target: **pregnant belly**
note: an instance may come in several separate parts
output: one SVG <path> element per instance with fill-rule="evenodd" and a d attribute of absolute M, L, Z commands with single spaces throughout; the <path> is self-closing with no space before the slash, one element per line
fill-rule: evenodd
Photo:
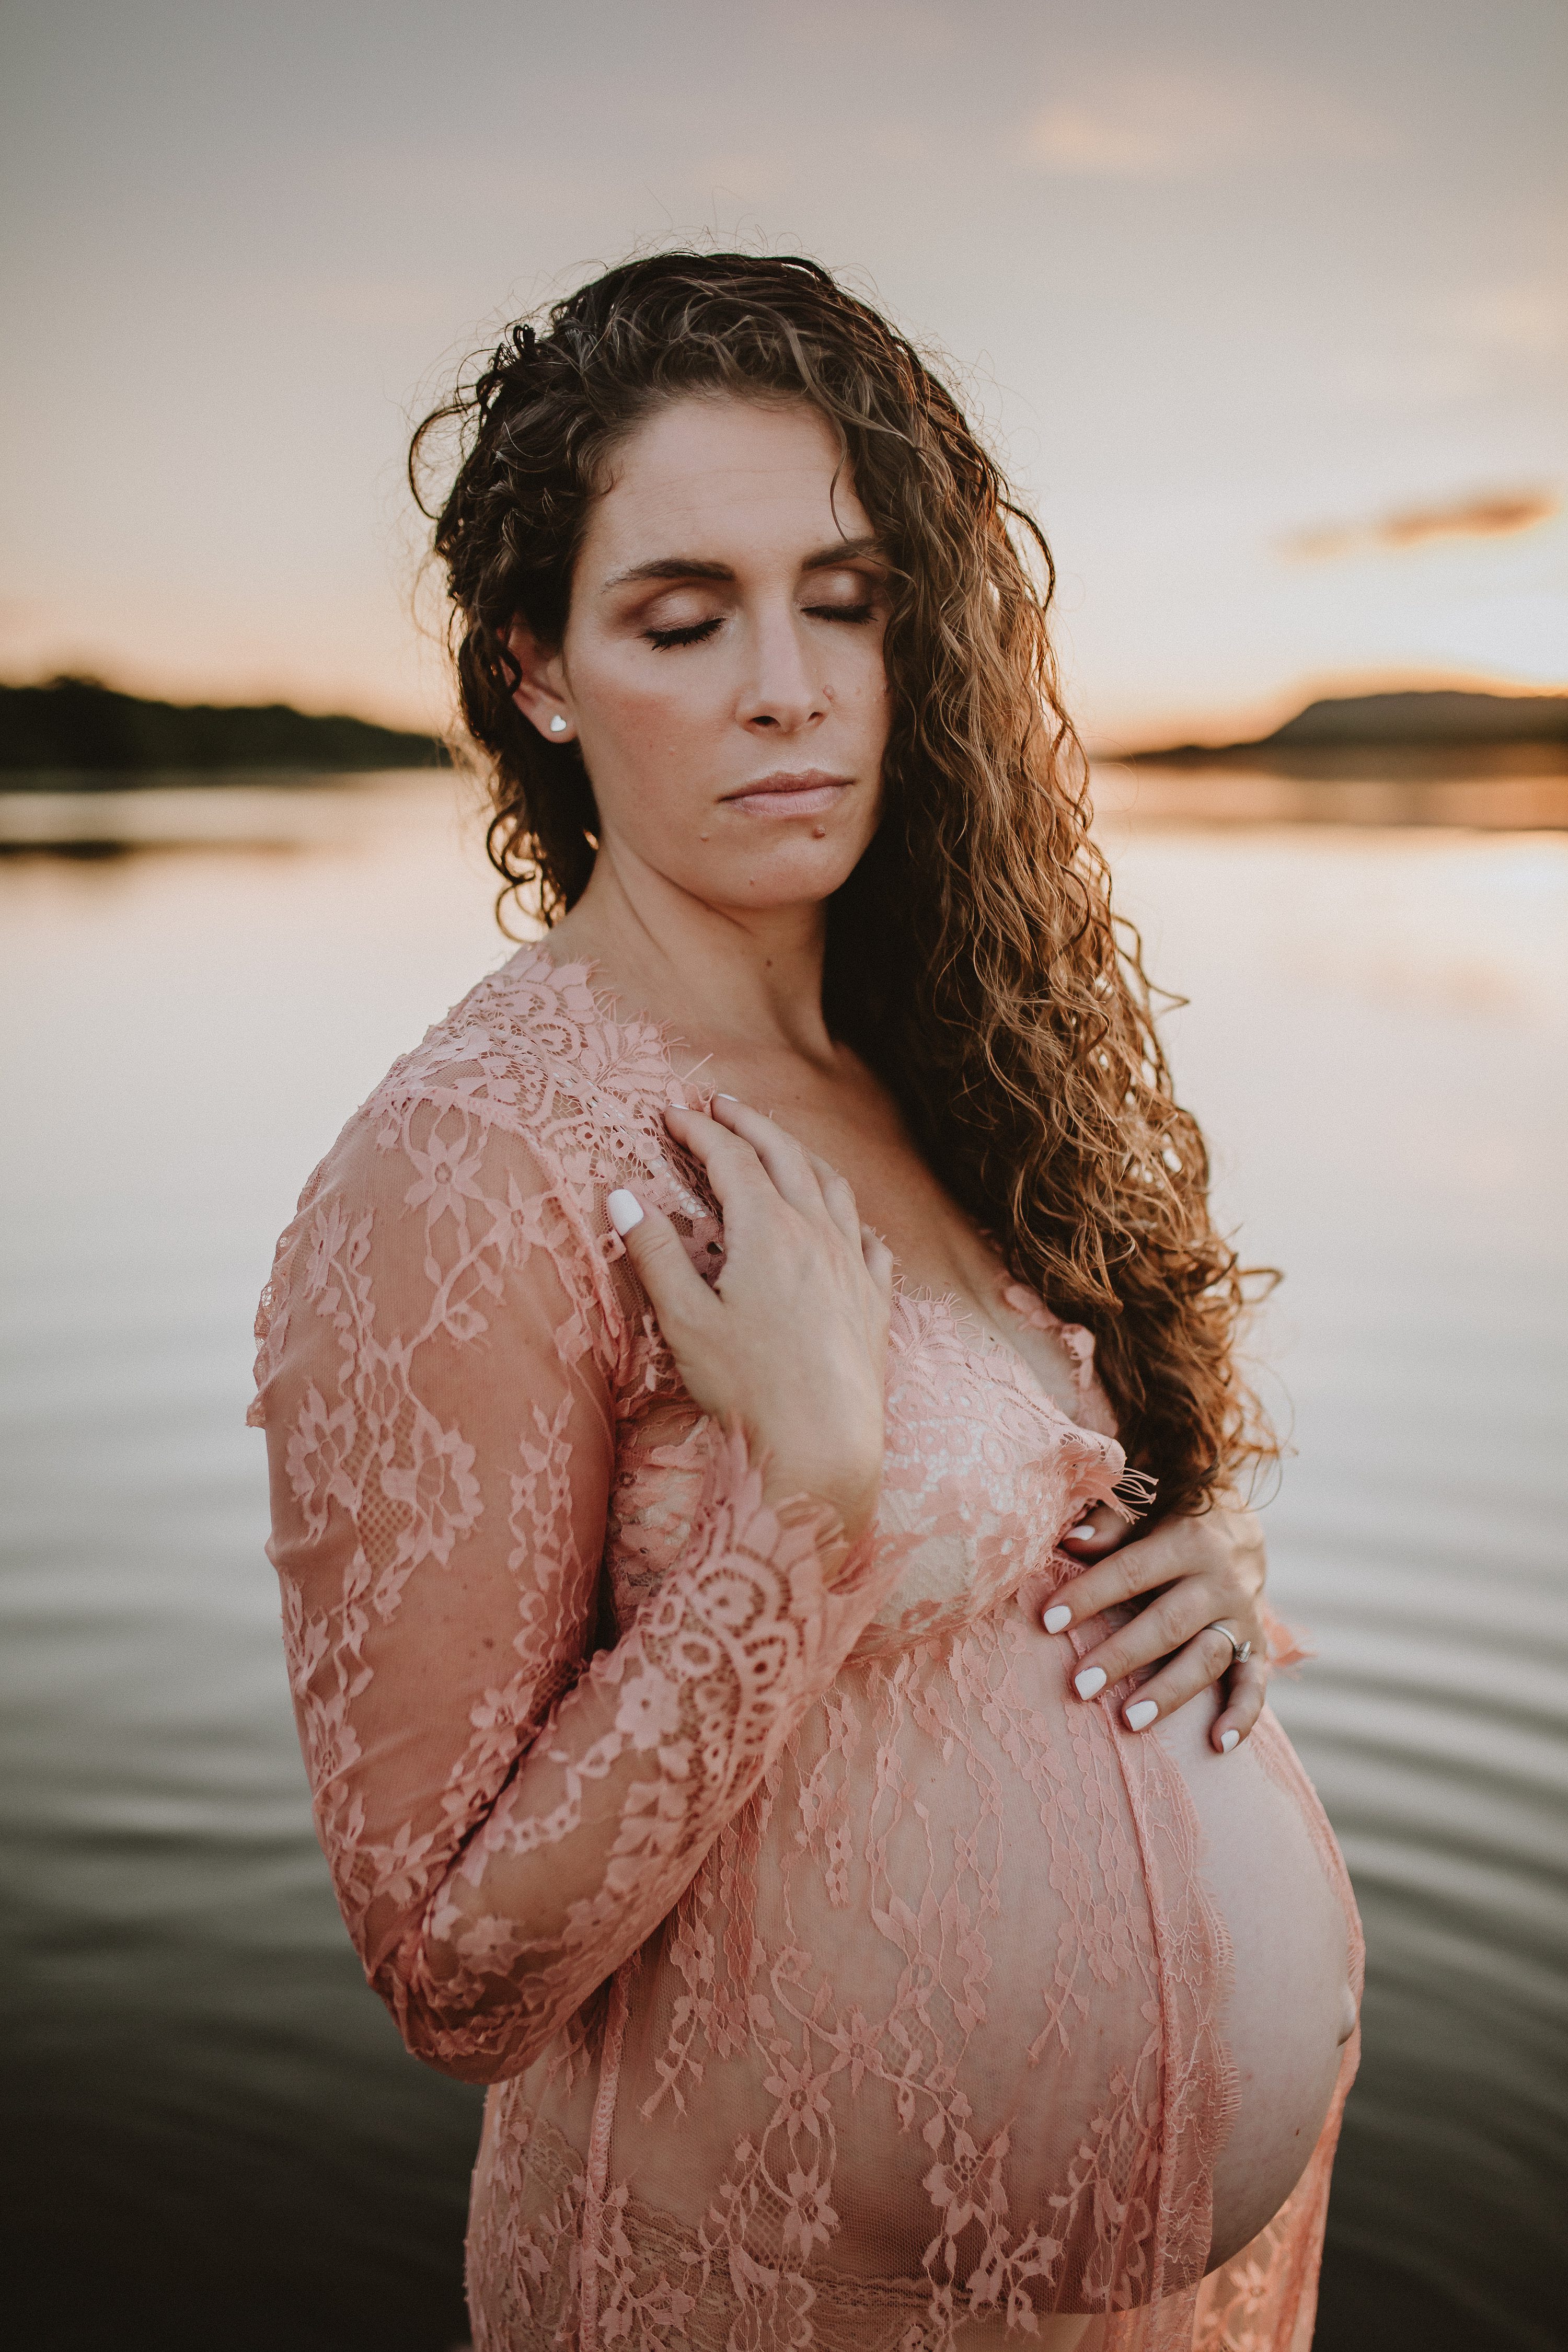
<path fill-rule="evenodd" d="M 1161 1955 L 1145 1867 L 1110 1719 L 1064 1695 L 1068 1655 L 1015 1611 L 973 1629 L 946 1654 L 847 1674 L 804 1727 L 773 1789 L 722 1838 L 637 1970 L 616 2100 L 610 2177 L 713 2252 L 731 2238 L 750 2259 L 881 2280 L 986 2279 L 1044 2311 L 1083 2312 L 1143 2261 L 1120 2215 L 1152 2210 L 1164 2138 Z M 1189 1941 L 1176 1964 L 1205 1970 L 1238 2076 L 1235 2122 L 1216 2160 L 1214 2260 L 1247 2242 L 1290 2192 L 1326 2112 L 1344 2024 L 1346 1927 L 1298 1796 L 1245 1748 L 1226 1759 L 1204 1750 L 1208 1712 L 1202 1703 L 1164 1740 L 1171 1770 L 1151 1757 L 1170 1810 L 1188 1790 L 1209 1849 L 1203 1874 L 1234 1955 L 1233 1982 L 1223 1984 L 1223 1954 Z M 1226 2084 L 1216 2057 L 1208 2104 L 1217 2115 Z M 1155 1821 L 1156 1852 L 1174 1850 Z"/>
<path fill-rule="evenodd" d="M 1183 1778 L 1204 1835 L 1201 1876 L 1228 1934 L 1233 1961 L 1221 2012 L 1222 2034 L 1236 2071 L 1236 2117 L 1215 2166 L 1212 2267 L 1249 2242 L 1282 2205 L 1302 2173 L 1327 2114 L 1342 2048 L 1355 2022 L 1345 1902 L 1330 1874 L 1323 1826 L 1285 1736 L 1271 1715 L 1228 1759 L 1215 1755 L 1207 1736 L 1222 1702 L 1207 1696 L 1193 1702 L 1153 1733 Z"/>

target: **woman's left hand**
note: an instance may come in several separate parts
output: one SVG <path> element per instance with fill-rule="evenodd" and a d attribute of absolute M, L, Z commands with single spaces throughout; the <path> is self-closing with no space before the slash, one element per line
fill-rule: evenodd
<path fill-rule="evenodd" d="M 1240 1503 L 1222 1500 L 1199 1516 L 1173 1516 L 1142 1536 L 1127 1534 L 1124 1523 L 1106 1506 L 1085 1514 L 1058 1547 L 1065 1556 L 1093 1563 L 1054 1593 L 1044 1622 L 1052 1633 L 1152 1594 L 1138 1613 L 1079 1659 L 1071 1673 L 1079 1697 L 1091 1699 L 1134 1671 L 1163 1659 L 1159 1671 L 1126 1696 L 1121 1709 L 1139 1711 L 1130 1728 L 1144 1730 L 1219 1681 L 1225 1685 L 1226 1704 L 1210 1729 L 1211 1746 L 1228 1754 L 1248 1735 L 1261 1712 L 1268 1679 L 1268 1643 L 1261 1601 L 1268 1567 L 1258 1517 Z M 1254 1654 L 1245 1664 L 1237 1664 L 1232 1644 L 1215 1624 L 1226 1625 Z"/>

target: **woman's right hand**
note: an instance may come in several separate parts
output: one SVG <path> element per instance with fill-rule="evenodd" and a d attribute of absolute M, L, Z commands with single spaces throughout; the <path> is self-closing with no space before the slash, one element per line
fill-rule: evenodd
<path fill-rule="evenodd" d="M 718 1096 L 710 1114 L 670 1106 L 664 1114 L 674 1139 L 702 1165 L 723 1216 L 726 1262 L 714 1289 L 698 1276 L 673 1225 L 658 1209 L 623 1190 L 612 1193 L 607 1205 L 688 1391 L 697 1404 L 727 1429 L 742 1430 L 763 1472 L 764 1494 L 773 1506 L 805 1494 L 830 1506 L 850 1541 L 866 1532 L 875 1513 L 882 1472 L 886 1355 L 892 1279 L 892 1255 L 862 1222 L 848 1181 L 774 1124 L 730 1096 Z"/>

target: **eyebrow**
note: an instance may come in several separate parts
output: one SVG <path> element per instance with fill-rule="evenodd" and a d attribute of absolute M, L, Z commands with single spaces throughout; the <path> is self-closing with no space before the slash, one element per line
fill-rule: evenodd
<path fill-rule="evenodd" d="M 731 582 L 736 576 L 731 567 L 702 559 L 674 556 L 655 559 L 616 572 L 605 581 L 600 593 L 605 593 L 625 585 L 648 582 L 696 579 Z M 873 533 L 853 540 L 837 540 L 805 556 L 800 568 L 806 572 L 833 568 L 879 551 L 879 541 Z"/>

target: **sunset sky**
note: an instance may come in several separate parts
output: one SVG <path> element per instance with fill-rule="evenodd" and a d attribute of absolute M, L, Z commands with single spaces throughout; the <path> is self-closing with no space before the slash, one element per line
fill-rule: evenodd
<path fill-rule="evenodd" d="M 975 0 L 930 6 L 893 0 L 260 1 L 10 0 L 0 18 L 0 150 L 5 273 L 0 400 L 7 467 L 0 568 L 0 676 L 19 680 L 69 667 L 175 697 L 274 698 L 423 723 L 440 712 L 438 668 L 410 617 L 418 540 L 400 475 L 408 422 L 477 340 L 631 247 L 701 235 L 817 256 L 943 351 L 1050 536 L 1062 572 L 1061 642 L 1076 708 L 1101 743 L 1254 730 L 1321 687 L 1487 678 L 1523 687 L 1568 683 L 1568 9 L 1549 0 Z"/>

